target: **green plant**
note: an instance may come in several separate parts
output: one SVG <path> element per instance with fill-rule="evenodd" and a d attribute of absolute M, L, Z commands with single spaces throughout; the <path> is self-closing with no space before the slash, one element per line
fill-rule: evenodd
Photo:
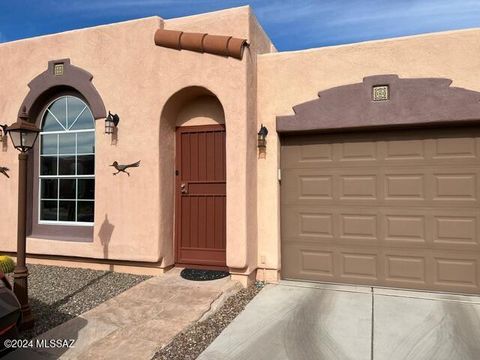
<path fill-rule="evenodd" d="M 0 255 L 0 271 L 2 271 L 4 273 L 8 273 L 13 272 L 15 265 L 13 259 L 8 256 L 4 255 Z"/>

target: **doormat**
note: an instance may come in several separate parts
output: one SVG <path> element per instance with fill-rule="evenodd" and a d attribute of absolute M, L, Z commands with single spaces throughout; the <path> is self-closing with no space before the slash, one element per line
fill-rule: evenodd
<path fill-rule="evenodd" d="M 189 280 L 196 281 L 207 281 L 220 279 L 226 277 L 230 275 L 228 272 L 222 271 L 211 270 L 189 269 L 188 268 L 182 270 L 180 274 L 182 278 Z"/>

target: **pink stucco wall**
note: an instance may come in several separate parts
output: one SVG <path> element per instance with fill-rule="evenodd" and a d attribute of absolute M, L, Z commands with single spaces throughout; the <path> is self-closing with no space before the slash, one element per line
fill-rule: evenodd
<path fill-rule="evenodd" d="M 280 186 L 278 179 L 278 170 L 280 166 L 280 143 L 276 131 L 276 116 L 294 114 L 292 107 L 310 100 L 318 99 L 318 92 L 337 86 L 360 83 L 365 76 L 384 74 L 396 74 L 403 78 L 432 78 L 440 77 L 453 79 L 452 86 L 480 91 L 480 78 L 476 75 L 480 69 L 480 29 L 471 29 L 376 41 L 291 52 L 259 55 L 258 60 L 258 108 L 257 127 L 262 123 L 268 127 L 269 132 L 266 158 L 258 160 L 258 188 L 262 189 L 258 195 L 258 225 L 259 241 L 258 259 L 259 267 L 275 272 L 281 269 Z"/>
<path fill-rule="evenodd" d="M 256 122 L 254 109 L 256 102 L 256 54 L 272 50 L 271 44 L 252 18 L 249 6 L 212 13 L 165 21 L 156 17 L 0 44 L 0 100 L 0 120 L 10 123 L 14 122 L 21 103 L 28 92 L 28 82 L 46 69 L 48 60 L 70 58 L 72 64 L 92 73 L 94 85 L 100 94 L 107 108 L 119 114 L 121 118 L 117 142 L 113 146 L 110 137 L 103 134 L 104 122 L 100 119 L 96 124 L 96 199 L 94 237 L 93 242 L 78 242 L 28 238 L 28 253 L 145 262 L 159 262 L 165 267 L 173 264 L 173 158 L 173 131 L 177 120 L 162 116 L 164 106 L 172 95 L 191 86 L 203 87 L 216 95 L 224 111 L 227 135 L 227 265 L 238 273 L 248 273 L 256 267 L 256 215 L 249 210 L 256 208 L 256 161 L 255 142 Z M 188 31 L 194 31 L 245 38 L 253 43 L 242 60 L 156 47 L 153 42 L 153 35 L 158 27 Z M 0 164 L 11 169 L 11 179 L 0 178 L 0 190 L 4 199 L 0 214 L 0 223 L 7 224 L 0 233 L 0 251 L 12 251 L 16 250 L 17 153 L 10 144 L 6 151 L 0 151 Z M 125 163 L 142 160 L 141 167 L 132 171 L 132 176 L 113 176 L 108 165 L 115 160 Z M 113 226 L 111 237 L 101 239 L 101 229 L 107 218 L 109 226 Z M 212 112 L 211 99 L 197 105 L 208 110 Z M 178 115 L 188 117 L 188 108 Z M 212 118 L 219 117 L 213 109 Z"/>
<path fill-rule="evenodd" d="M 70 58 L 72 64 L 93 73 L 93 82 L 108 110 L 118 113 L 121 118 L 117 144 L 112 144 L 110 137 L 103 134 L 104 124 L 102 120 L 97 121 L 96 154 L 96 210 L 93 242 L 76 242 L 28 238 L 28 251 L 33 254 L 57 255 L 151 263 L 166 267 L 174 263 L 174 126 L 225 122 L 227 131 L 227 264 L 233 273 L 248 274 L 258 267 L 264 269 L 263 275 L 275 279 L 281 266 L 280 206 L 278 174 L 280 144 L 275 129 L 275 116 L 293 114 L 292 106 L 316 98 L 318 92 L 336 86 L 361 82 L 364 76 L 395 73 L 401 77 L 443 77 L 453 79 L 452 85 L 480 91 L 480 80 L 476 74 L 480 68 L 480 29 L 450 32 L 292 52 L 278 53 L 247 6 L 213 13 L 168 20 L 155 17 L 0 44 L 0 123 L 14 122 L 21 103 L 28 92 L 28 82 L 46 69 L 48 60 Z M 154 45 L 153 36 L 158 27 L 177 30 L 234 36 L 248 39 L 250 44 L 241 60 L 206 54 L 162 48 Z M 2 199 L 0 209 L 0 251 L 14 252 L 16 248 L 17 153 L 10 144 L 7 149 L 0 148 L 0 165 L 11 168 L 11 180 L 0 175 L 0 192 Z M 132 176 L 112 176 L 109 164 L 115 160 L 126 163 L 141 160 L 143 165 L 132 171 Z M 256 135 L 261 123 L 269 127 L 266 155 L 258 157 Z M 106 218 L 113 231 L 108 240 L 99 235 Z"/>

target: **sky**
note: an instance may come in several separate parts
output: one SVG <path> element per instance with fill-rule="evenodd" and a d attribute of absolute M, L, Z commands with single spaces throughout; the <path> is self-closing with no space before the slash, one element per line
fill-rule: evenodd
<path fill-rule="evenodd" d="M 254 0 L 248 1 L 232 0 L 43 0 L 0 0 L 0 43 L 19 39 L 157 15 L 166 19 L 190 15 L 245 5 L 250 5 L 265 30 L 277 48 L 282 51 L 303 49 L 425 33 L 465 28 L 480 27 L 480 0 Z"/>

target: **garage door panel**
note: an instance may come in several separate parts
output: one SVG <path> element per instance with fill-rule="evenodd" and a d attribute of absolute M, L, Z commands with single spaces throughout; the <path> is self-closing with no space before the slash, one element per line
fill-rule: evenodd
<path fill-rule="evenodd" d="M 307 142 L 302 145 L 292 145 L 289 152 L 282 160 L 286 167 L 299 168 L 317 167 L 333 161 L 333 144 L 327 143 L 318 143 L 314 141 L 311 143 Z"/>
<path fill-rule="evenodd" d="M 444 171 L 435 171 L 433 174 L 433 200 L 438 201 L 465 202 L 478 202 L 478 187 L 477 182 L 478 176 L 477 172 L 472 169 L 462 169 L 462 171 L 452 171 L 448 172 Z"/>
<path fill-rule="evenodd" d="M 302 136 L 282 142 L 282 182 L 281 186 L 282 226 L 282 274 L 287 278 L 463 292 L 480 293 L 479 263 L 480 259 L 479 227 L 480 217 L 479 185 L 480 169 L 480 138 L 478 130 L 422 130 L 416 139 L 412 134 L 389 132 L 351 136 L 347 135 L 310 136 L 303 149 Z"/>
<path fill-rule="evenodd" d="M 320 211 L 304 207 L 300 209 L 295 207 L 296 208 L 285 208 L 285 212 L 282 217 L 282 231 L 286 238 L 287 237 L 296 238 L 304 240 L 319 239 L 333 239 L 337 236 L 334 227 L 335 222 L 333 213 L 328 212 L 328 210 Z"/>
<path fill-rule="evenodd" d="M 434 279 L 434 286 L 438 287 L 449 288 L 447 287 L 478 289 L 478 263 L 477 259 L 470 259 L 459 256 L 456 258 L 450 254 L 434 255 L 434 269 L 433 273 Z"/>
<path fill-rule="evenodd" d="M 376 252 L 372 253 L 361 253 L 357 250 L 353 251 L 344 250 L 339 253 L 340 269 L 340 278 L 347 282 L 356 282 L 356 280 L 378 282 L 378 255 Z"/>
<path fill-rule="evenodd" d="M 401 213 L 395 213 L 397 214 L 388 213 L 383 216 L 384 241 L 386 246 L 395 246 L 399 247 L 406 246 L 425 246 L 428 240 L 426 236 L 427 232 L 428 220 L 426 216 L 422 214 L 408 213 L 407 212 Z"/>
<path fill-rule="evenodd" d="M 334 281 L 338 276 L 338 272 L 334 266 L 339 263 L 335 258 L 335 247 L 331 246 L 323 246 L 320 250 L 317 246 L 309 244 L 300 244 L 292 242 L 288 242 L 284 244 L 285 250 L 282 255 L 282 263 L 284 264 L 282 270 L 285 278 L 290 279 L 301 279 L 325 281 Z"/>
<path fill-rule="evenodd" d="M 377 174 L 371 173 L 351 173 L 347 174 L 338 174 L 339 191 L 338 198 L 341 200 L 359 200 L 363 201 L 368 200 L 370 201 L 379 199 Z"/>
<path fill-rule="evenodd" d="M 384 174 L 384 178 L 385 200 L 413 200 L 422 201 L 426 199 L 427 197 L 425 182 L 426 175 L 423 173 L 413 173 L 410 171 L 403 173 L 398 171 L 394 172 L 390 170 Z"/>
<path fill-rule="evenodd" d="M 454 160 L 465 158 L 470 159 L 478 157 L 477 145 L 478 141 L 475 137 L 463 137 L 461 138 L 443 138 L 435 139 L 433 146 L 433 158 L 436 159 L 456 159 Z"/>
<path fill-rule="evenodd" d="M 314 143 L 312 144 L 307 144 L 304 146 L 299 146 L 297 152 L 293 154 L 295 158 L 291 159 L 292 164 L 298 162 L 301 164 L 315 163 L 318 162 L 322 163 L 329 162 L 333 161 L 333 144 L 318 144 Z"/>
<path fill-rule="evenodd" d="M 355 142 L 349 142 L 338 144 L 339 149 L 338 154 L 340 156 L 334 158 L 342 162 L 349 161 L 375 161 L 379 160 L 379 156 L 376 142 L 366 141 L 361 141 Z"/>
<path fill-rule="evenodd" d="M 385 154 L 384 159 L 388 161 L 388 160 L 392 160 L 397 162 L 400 160 L 414 161 L 423 160 L 426 158 L 425 145 L 423 140 L 397 140 L 393 141 L 385 141 Z"/>
<path fill-rule="evenodd" d="M 438 212 L 434 213 L 432 220 L 432 234 L 434 247 L 438 248 L 460 250 L 469 250 L 480 251 L 480 246 L 479 242 L 480 238 L 478 231 L 478 226 L 480 219 L 477 211 L 474 210 L 470 211 L 458 211 Z"/>
<path fill-rule="evenodd" d="M 339 214 L 340 234 L 339 233 L 340 240 L 351 240 L 354 242 L 361 242 L 364 244 L 372 243 L 377 241 L 378 227 L 378 216 L 374 214 L 346 213 Z"/>
<path fill-rule="evenodd" d="M 385 280 L 387 282 L 400 287 L 413 287 L 420 286 L 427 287 L 427 260 L 424 256 L 420 256 L 417 254 L 388 253 L 384 255 L 385 269 Z"/>
<path fill-rule="evenodd" d="M 324 200 L 333 199 L 334 189 L 334 183 L 333 174 L 328 174 L 322 173 L 318 170 L 314 169 L 312 170 L 288 170 L 283 173 L 284 180 L 282 180 L 282 202 L 287 204 L 290 203 L 307 202 L 316 203 L 319 199 Z"/>

